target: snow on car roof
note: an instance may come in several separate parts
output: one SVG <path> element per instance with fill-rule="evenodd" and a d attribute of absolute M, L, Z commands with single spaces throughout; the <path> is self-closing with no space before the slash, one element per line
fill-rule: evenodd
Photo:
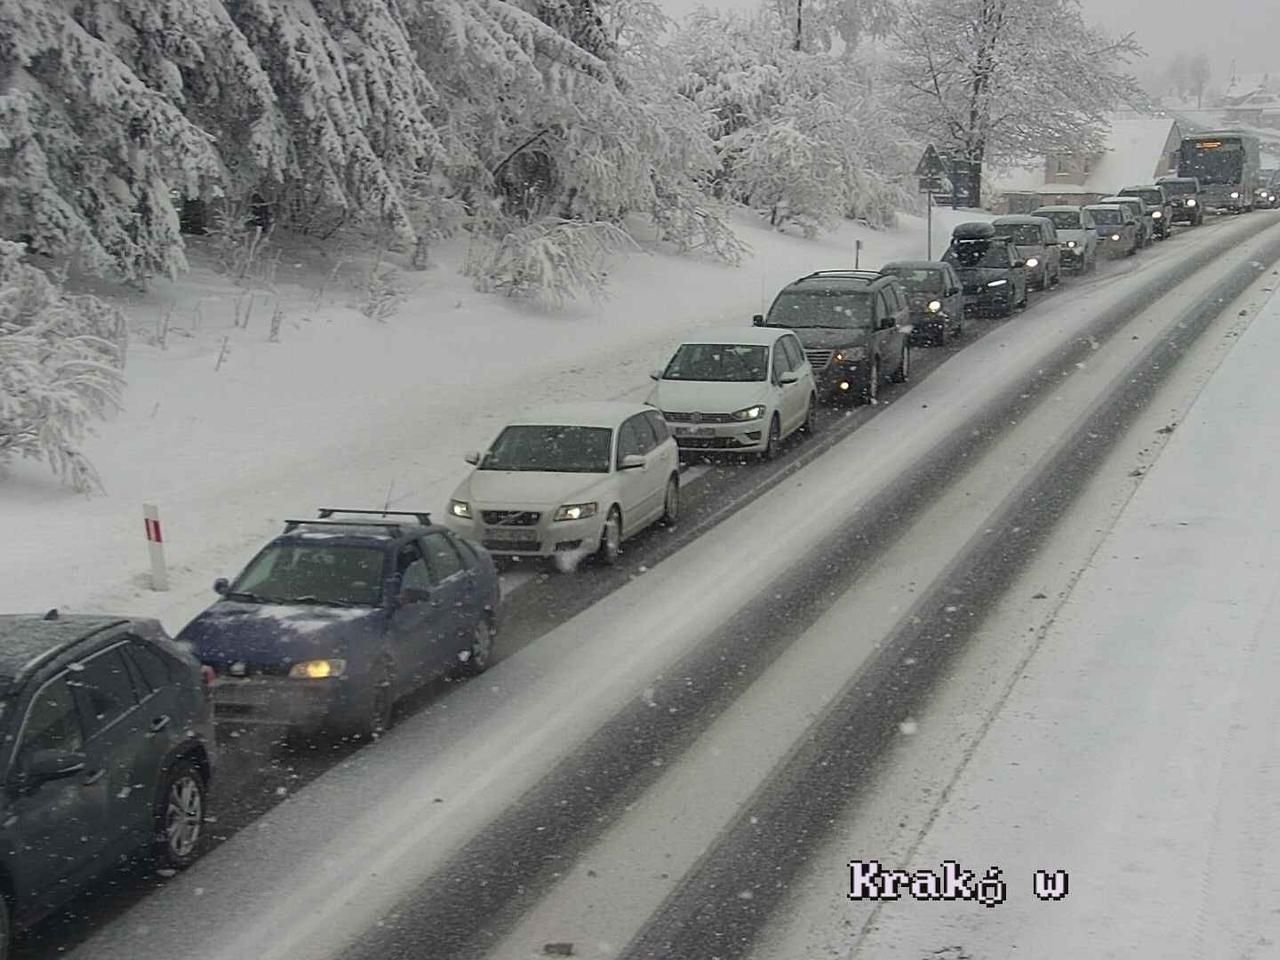
<path fill-rule="evenodd" d="M 648 411 L 654 408 L 638 403 L 606 401 L 580 402 L 542 405 L 525 410 L 509 421 L 509 425 L 551 425 L 616 427 L 631 416 Z"/>

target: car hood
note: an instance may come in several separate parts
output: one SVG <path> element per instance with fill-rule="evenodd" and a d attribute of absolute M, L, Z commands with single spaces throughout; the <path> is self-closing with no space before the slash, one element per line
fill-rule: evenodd
<path fill-rule="evenodd" d="M 577 498 L 597 485 L 608 474 L 516 471 L 475 470 L 455 494 L 455 498 L 480 507 L 506 507 L 541 510 L 552 509 L 563 504 L 578 502 Z"/>
<path fill-rule="evenodd" d="M 984 283 L 997 279 L 1008 279 L 1013 268 L 1001 267 L 967 267 L 955 266 L 964 284 Z"/>
<path fill-rule="evenodd" d="M 1074 240 L 1078 243 L 1086 240 L 1087 236 L 1096 231 L 1081 229 L 1060 229 L 1057 231 L 1059 238 L 1061 244 L 1065 246 L 1066 242 Z"/>
<path fill-rule="evenodd" d="M 806 349 L 837 349 L 848 346 L 864 345 L 868 343 L 871 331 L 864 329 L 834 328 L 820 328 L 797 328 L 793 331 Z"/>
<path fill-rule="evenodd" d="M 258 667 L 283 666 L 306 660 L 346 656 L 353 643 L 379 635 L 385 619 L 385 611 L 380 608 L 248 603 L 226 600 L 214 604 L 189 623 L 178 636 L 178 641 L 188 643 L 197 659 L 220 669 L 238 661 Z"/>
<path fill-rule="evenodd" d="M 724 382 L 662 380 L 655 387 L 649 401 L 662 411 L 713 413 L 731 413 L 764 401 L 768 392 L 768 381 Z"/>

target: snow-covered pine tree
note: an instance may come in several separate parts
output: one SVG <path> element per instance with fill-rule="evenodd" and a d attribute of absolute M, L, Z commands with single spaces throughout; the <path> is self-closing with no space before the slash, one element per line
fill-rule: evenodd
<path fill-rule="evenodd" d="M 100 479 L 79 445 L 96 421 L 120 405 L 126 336 L 123 314 L 94 297 L 65 295 L 43 271 L 22 262 L 23 245 L 0 240 L 0 467 L 17 456 L 42 460 L 76 489 L 85 492 L 101 487 Z"/>
<path fill-rule="evenodd" d="M 192 197 L 207 192 L 223 179 L 224 171 L 210 139 L 163 94 L 147 86 L 115 53 L 110 44 L 92 34 L 60 3 L 37 0 L 0 0 L 0 159 L 0 221 L 7 237 L 24 237 L 40 252 L 74 252 L 90 269 L 133 279 L 184 268 L 173 190 Z"/>

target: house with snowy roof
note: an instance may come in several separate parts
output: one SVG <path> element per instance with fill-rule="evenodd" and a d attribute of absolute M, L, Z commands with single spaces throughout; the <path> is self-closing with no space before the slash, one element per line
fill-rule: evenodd
<path fill-rule="evenodd" d="M 994 171 L 988 177 L 986 192 L 991 209 L 1001 213 L 1024 213 L 1041 206 L 1053 204 L 1083 205 L 1094 202 L 1127 186 L 1151 183 L 1157 177 L 1176 172 L 1178 150 L 1182 134 L 1177 122 L 1167 115 L 1128 113 L 1111 116 L 1103 147 L 1096 151 L 1050 155 L 1040 164 Z"/>

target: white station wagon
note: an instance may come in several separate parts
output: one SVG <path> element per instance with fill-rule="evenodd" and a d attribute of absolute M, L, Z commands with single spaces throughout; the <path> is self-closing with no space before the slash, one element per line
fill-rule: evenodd
<path fill-rule="evenodd" d="M 817 403 L 817 387 L 803 347 L 793 331 L 787 328 L 754 327 L 713 330 L 686 339 L 675 351 L 666 367 L 650 375 L 657 382 L 647 402 L 661 410 L 682 450 L 713 452 L 747 451 L 771 460 L 781 441 L 797 431 L 812 432 Z"/>
<path fill-rule="evenodd" d="M 445 524 L 456 533 L 483 544 L 490 552 L 501 556 L 554 557 L 570 566 L 591 553 L 607 564 L 616 562 L 622 542 L 660 520 L 674 524 L 679 510 L 678 449 L 658 411 L 644 405 L 619 402 L 594 402 L 547 406 L 530 411 L 504 428 L 485 453 L 472 453 L 465 458 L 476 467 L 456 490 L 447 510 Z"/>

